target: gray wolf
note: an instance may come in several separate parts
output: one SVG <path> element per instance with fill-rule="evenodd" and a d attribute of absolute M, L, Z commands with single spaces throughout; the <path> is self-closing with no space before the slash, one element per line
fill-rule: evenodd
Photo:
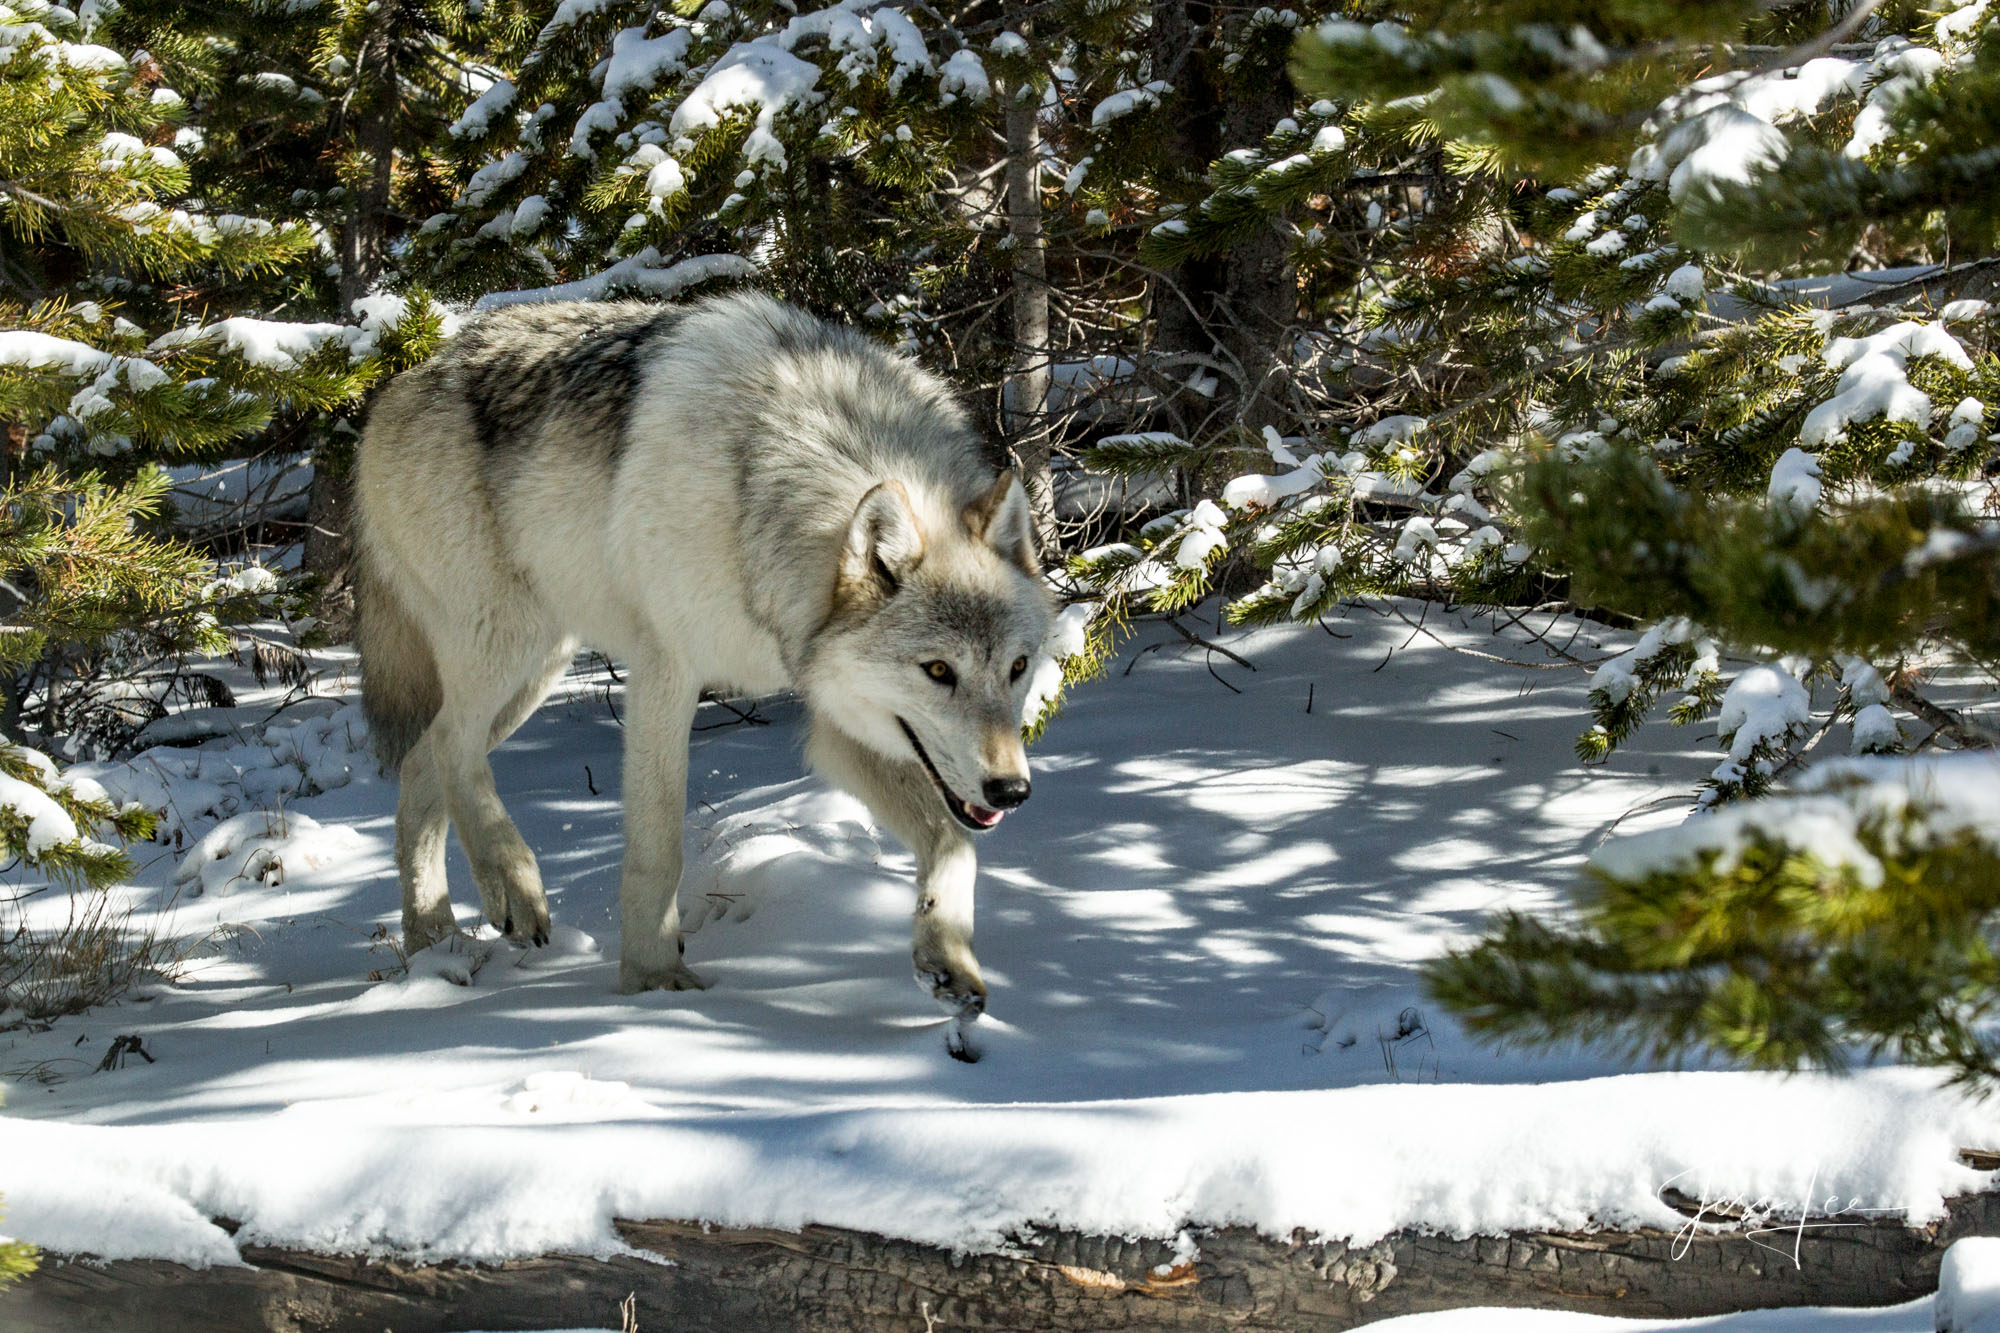
<path fill-rule="evenodd" d="M 861 800 L 914 854 L 918 867 L 913 954 L 919 982 L 961 1016 L 982 1012 L 987 991 L 973 948 L 975 837 L 1030 796 L 1020 728 L 1029 665 L 1051 622 L 1021 482 L 986 463 L 971 424 L 942 381 L 862 335 L 756 294 L 737 294 L 686 306 L 565 303 L 511 307 L 469 323 L 438 358 L 397 378 L 373 405 L 357 460 L 360 641 L 366 708 L 384 761 L 401 766 L 395 840 L 408 951 L 456 933 L 445 878 L 445 833 L 454 826 L 472 868 L 486 919 L 519 941 L 545 942 L 551 921 L 536 861 L 499 800 L 487 755 L 531 715 L 583 644 L 627 665 L 620 981 L 623 991 L 704 985 L 685 962 L 678 906 L 689 726 L 704 688 L 749 694 L 795 689 L 810 716 L 807 763 Z"/>

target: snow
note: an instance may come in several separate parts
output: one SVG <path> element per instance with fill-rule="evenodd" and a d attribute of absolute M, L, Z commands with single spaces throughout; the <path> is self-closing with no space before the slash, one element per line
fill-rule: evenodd
<path fill-rule="evenodd" d="M 360 850 L 364 842 L 354 830 L 341 826 L 323 827 L 305 814 L 274 809 L 255 809 L 216 824 L 187 854 L 176 871 L 175 882 L 195 895 L 232 892 L 238 885 L 281 884 L 291 875 L 332 865 Z"/>
<path fill-rule="evenodd" d="M 1042 1225 L 1169 1238 L 1228 1223 L 1365 1240 L 1411 1225 L 1460 1234 L 1518 1228 L 1686 1224 L 1657 1197 L 1665 1182 L 1700 1198 L 1849 1199 L 1926 1219 L 1989 1178 L 1958 1163 L 1957 1147 L 1995 1143 L 2000 1119 L 1923 1072 L 1879 1067 L 1844 1078 L 1642 1069 L 1586 1051 L 1492 1052 L 1423 1000 L 1416 968 L 1502 907 L 1545 913 L 1564 902 L 1588 844 L 1608 826 L 1656 828 L 1679 814 L 1644 810 L 1700 775 L 1699 741 L 1661 725 L 1644 728 L 1603 768 L 1580 769 L 1568 750 L 1585 700 L 1582 673 L 1521 672 L 1452 651 L 1453 645 L 1543 660 L 1433 606 L 1425 619 L 1442 645 L 1363 609 L 1332 625 L 1211 631 L 1206 607 L 1188 622 L 1256 665 L 1254 673 L 1143 622 L 1105 679 L 1076 688 L 1035 752 L 1036 800 L 981 844 L 980 949 L 994 997 L 979 1065 L 946 1055 L 939 1016 L 909 979 L 910 857 L 857 804 L 799 773 L 800 708 L 784 699 L 759 704 L 770 724 L 697 731 L 689 780 L 688 960 L 714 983 L 703 993 L 616 994 L 620 690 L 602 671 L 582 671 L 495 757 L 498 787 L 541 861 L 559 930 L 549 949 L 521 951 L 489 939 L 401 964 L 391 843 L 395 784 L 376 776 L 339 698 L 297 704 L 258 737 L 86 767 L 109 792 L 154 784 L 198 850 L 226 819 L 276 807 L 353 838 L 337 855 L 171 904 L 176 855 L 141 847 L 134 923 L 194 942 L 188 972 L 141 1002 L 8 1035 L 10 1067 L 96 1059 L 112 1031 L 141 1035 L 158 1063 L 10 1087 L 0 1177 L 10 1229 L 51 1250 L 232 1264 L 244 1243 L 470 1260 L 621 1252 L 614 1217 L 672 1217 L 783 1227 L 822 1222 L 972 1249 Z M 320 787 L 299 766 L 316 743 L 351 768 L 344 785 Z M 1412 1006 L 1427 1034 L 1383 1054 Z M 452 854 L 460 920 L 473 922 L 469 880 Z M 263 838 L 254 819 L 233 825 L 236 856 Z M 1587 626 L 1579 650 L 1630 646 Z"/>
<path fill-rule="evenodd" d="M 1434 552 L 1438 547 L 1439 535 L 1432 521 L 1424 516 L 1413 516 L 1404 522 L 1390 557 L 1395 563 L 1410 563 L 1419 559 L 1420 548 Z"/>
<path fill-rule="evenodd" d="M 1212 553 L 1228 546 L 1224 530 L 1228 517 L 1210 500 L 1202 499 L 1188 515 L 1185 535 L 1179 543 L 1174 557 L 1176 566 L 1183 570 L 1203 569 Z"/>
<path fill-rule="evenodd" d="M 1869 72 L 1876 80 L 1864 104 L 1855 117 L 1850 138 L 1842 151 L 1846 157 L 1864 159 L 1887 139 L 1891 129 L 1891 115 L 1897 104 L 1932 78 L 1944 64 L 1944 55 L 1936 50 L 1912 45 L 1902 38 L 1889 38 L 1878 44 Z"/>
<path fill-rule="evenodd" d="M 1744 765 L 1750 762 L 1754 750 L 1761 745 L 1777 745 L 1810 723 L 1810 700 L 1805 688 L 1792 674 L 1778 667 L 1759 665 L 1744 669 L 1727 688 L 1720 703 L 1716 735 L 1729 744 L 1729 758 L 1715 770 L 1718 781 L 1739 780 Z"/>
<path fill-rule="evenodd" d="M 795 19 L 784 34 L 738 43 L 718 59 L 698 85 L 686 95 L 674 112 L 668 129 L 678 137 L 717 127 L 731 112 L 746 111 L 753 115 L 752 127 L 742 154 L 749 163 L 767 162 L 782 170 L 787 158 L 775 133 L 776 117 L 802 101 L 815 89 L 821 73 L 818 67 L 790 53 L 784 40 L 801 21 Z"/>
<path fill-rule="evenodd" d="M 1233 509 L 1242 509 L 1255 506 L 1269 508 L 1290 496 L 1302 493 L 1323 482 L 1326 475 L 1317 455 L 1289 472 L 1281 475 L 1248 475 L 1235 478 L 1225 485 L 1222 492 L 1223 503 Z"/>
<path fill-rule="evenodd" d="M 622 105 L 614 101 L 598 101 L 588 108 L 575 124 L 567 149 L 571 156 L 587 159 L 595 158 L 595 151 L 590 144 L 591 137 L 600 133 L 609 133 L 617 128 L 623 111 Z"/>
<path fill-rule="evenodd" d="M 1808 513 L 1818 506 L 1822 494 L 1820 465 L 1817 456 L 1795 447 L 1787 450 L 1774 465 L 1767 489 L 1767 498 L 1774 509 L 1782 509 L 1797 514 Z"/>
<path fill-rule="evenodd" d="M 1693 632 L 1688 622 L 1680 618 L 1673 618 L 1650 627 L 1634 646 L 1600 664 L 1591 674 L 1591 690 L 1594 695 L 1602 694 L 1612 704 L 1623 702 L 1638 686 L 1637 672 L 1671 646 L 1687 642 Z"/>
<path fill-rule="evenodd" d="M 529 164 L 528 156 L 519 152 L 511 152 L 475 170 L 458 197 L 457 204 L 466 208 L 483 207 L 495 191 L 524 172 Z"/>
<path fill-rule="evenodd" d="M 1674 125 L 1658 143 L 1642 145 L 1634 154 L 1629 168 L 1633 177 L 1666 181 L 1670 197 L 1678 203 L 1694 191 L 1713 192 L 1722 184 L 1744 184 L 1785 157 L 1789 149 L 1784 135 L 1769 122 L 1735 105 L 1721 105 Z"/>
<path fill-rule="evenodd" d="M 1961 344 L 1939 323 L 1901 321 L 1863 338 L 1829 338 L 1822 358 L 1829 369 L 1842 370 L 1834 396 L 1814 407 L 1800 428 L 1801 444 L 1811 447 L 1840 439 L 1849 423 L 1877 418 L 1928 425 L 1932 406 L 1930 396 L 1907 382 L 1907 364 L 1914 357 L 1934 356 L 1968 372 L 1973 364 Z"/>
<path fill-rule="evenodd" d="M 1368 1325 L 1369 1333 L 1933 1333 L 1932 1299 L 1927 1298 L 1898 1306 L 1879 1309 L 1834 1309 L 1821 1307 L 1763 1310 L 1685 1319 L 1630 1319 L 1574 1312 L 1490 1307 L 1461 1309 L 1392 1318 Z"/>
<path fill-rule="evenodd" d="M 1685 264 L 1676 268 L 1668 274 L 1663 287 L 1663 292 L 1679 301 L 1689 303 L 1701 300 L 1705 293 L 1705 274 L 1700 264 Z"/>
<path fill-rule="evenodd" d="M 1065 608 L 1054 620 L 1031 668 L 1023 716 L 1031 721 L 1040 720 L 1047 709 L 1059 696 L 1062 686 L 1062 662 L 1081 653 L 1087 648 L 1087 629 L 1099 608 L 1089 603 L 1078 603 Z"/>
<path fill-rule="evenodd" d="M 707 254 L 664 265 L 657 248 L 648 247 L 588 277 L 544 288 L 488 292 L 475 303 L 475 310 L 484 311 L 519 303 L 604 299 L 613 293 L 639 295 L 665 301 L 696 285 L 711 281 L 748 279 L 757 276 L 756 265 L 736 254 Z"/>
<path fill-rule="evenodd" d="M 26 822 L 26 846 L 30 857 L 38 857 L 50 850 L 77 842 L 81 834 L 75 822 L 49 794 L 33 784 L 0 771 L 0 809 Z"/>
<path fill-rule="evenodd" d="M 1886 703 L 1892 697 L 1880 670 L 1860 657 L 1846 656 L 1839 659 L 1842 686 L 1847 690 L 1851 702 L 1857 706 Z"/>
<path fill-rule="evenodd" d="M 649 38 L 644 27 L 623 29 L 614 36 L 601 90 L 603 100 L 622 103 L 632 93 L 650 93 L 661 78 L 683 72 L 694 32 L 687 28 L 671 28 L 659 36 Z"/>
<path fill-rule="evenodd" d="M 1883 882 L 1882 862 L 1861 842 L 1860 828 L 1873 823 L 1903 846 L 1915 850 L 1969 836 L 2000 854 L 2000 757 L 1985 753 L 1912 756 L 1872 756 L 1824 761 L 1805 772 L 1786 793 L 1728 807 L 1689 820 L 1681 826 L 1612 841 L 1594 855 L 1593 864 L 1620 879 L 1638 880 L 1650 874 L 1690 869 L 1712 855 L 1717 873 L 1728 873 L 1751 845 L 1761 843 L 1810 854 L 1825 866 L 1849 868 L 1862 885 L 1873 888 Z"/>
<path fill-rule="evenodd" d="M 492 118 L 510 109 L 516 96 L 514 84 L 501 78 L 489 85 L 448 128 L 449 135 L 456 138 L 479 138 L 490 132 Z"/>
<path fill-rule="evenodd" d="M 33 369 L 54 370 L 74 376 L 98 375 L 119 360 L 114 355 L 76 341 L 27 330 L 0 330 L 0 366 L 11 365 Z"/>
<path fill-rule="evenodd" d="M 1878 702 L 1859 707 L 1852 718 L 1851 753 L 1858 754 L 1893 751 L 1900 747 L 1901 737 L 1899 728 L 1888 708 Z"/>
<path fill-rule="evenodd" d="M 538 40 L 538 45 L 546 45 L 561 29 L 573 26 L 581 20 L 601 13 L 612 7 L 616 0 L 561 0 L 556 11 L 542 31 Z"/>
<path fill-rule="evenodd" d="M 1935 1327 L 1938 1333 L 2000 1333 L 2000 1238 L 1970 1237 L 1954 1241 L 1943 1257 L 1935 1302 Z"/>
<path fill-rule="evenodd" d="M 198 344 L 219 344 L 224 351 L 238 356 L 251 365 L 280 372 L 290 372 L 330 343 L 346 343 L 355 330 L 343 324 L 274 321 L 238 316 L 205 325 L 173 330 L 155 339 L 148 350 L 158 351 Z"/>
<path fill-rule="evenodd" d="M 537 232 L 549 214 L 550 207 L 544 195 L 535 194 L 525 197 L 514 209 L 508 225 L 511 238 L 519 239 L 531 236 Z"/>
<path fill-rule="evenodd" d="M 963 95 L 974 100 L 986 100 L 992 95 L 988 76 L 977 54 L 968 48 L 961 48 L 950 56 L 939 69 L 939 88 L 942 93 Z"/>
<path fill-rule="evenodd" d="M 930 73 L 934 71 L 921 30 L 905 15 L 896 8 L 882 8 L 873 14 L 868 22 L 876 41 L 885 50 L 890 66 L 886 84 L 891 96 L 897 95 L 911 74 Z"/>
<path fill-rule="evenodd" d="M 1427 418 L 1410 415 L 1393 415 L 1379 420 L 1355 434 L 1351 441 L 1357 448 L 1368 449 L 1407 442 L 1428 425 Z"/>
<path fill-rule="evenodd" d="M 1100 100 L 1092 109 L 1090 122 L 1093 129 L 1099 129 L 1138 110 L 1157 107 L 1162 96 L 1171 90 L 1169 85 L 1160 81 L 1152 81 L 1143 86 L 1117 91 Z"/>

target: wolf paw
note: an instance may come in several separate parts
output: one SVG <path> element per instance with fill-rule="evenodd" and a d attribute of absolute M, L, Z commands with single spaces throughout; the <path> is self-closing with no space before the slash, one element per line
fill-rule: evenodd
<path fill-rule="evenodd" d="M 406 916 L 403 925 L 403 954 L 407 957 L 429 948 L 438 943 L 461 935 L 455 920 L 448 907 L 444 912 L 420 916 Z"/>
<path fill-rule="evenodd" d="M 971 973 L 942 964 L 918 961 L 915 972 L 917 984 L 935 999 L 950 1013 L 963 1019 L 975 1018 L 985 1011 L 988 995 L 987 988 L 976 972 Z"/>
<path fill-rule="evenodd" d="M 545 903 L 518 902 L 511 906 L 500 926 L 502 933 L 515 942 L 521 944 L 530 944 L 539 948 L 550 941 L 551 919 Z"/>
<path fill-rule="evenodd" d="M 706 989 L 710 983 L 681 962 L 667 967 L 640 967 L 622 963 L 620 974 L 620 992 L 626 994 L 635 994 L 650 990 L 666 990 L 677 991 Z"/>
<path fill-rule="evenodd" d="M 970 1064 L 980 1062 L 983 1052 L 975 1039 L 973 1029 L 978 1015 L 960 1016 L 951 1023 L 946 1033 L 945 1043 L 948 1054 L 955 1060 Z"/>

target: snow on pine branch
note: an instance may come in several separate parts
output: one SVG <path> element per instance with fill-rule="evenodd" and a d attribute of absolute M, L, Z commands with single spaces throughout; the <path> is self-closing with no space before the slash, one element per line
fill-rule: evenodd
<path fill-rule="evenodd" d="M 1962 751 L 1956 754 L 1828 760 L 1807 771 L 1785 793 L 1716 810 L 1672 828 L 1612 840 L 1592 856 L 1591 866 L 1617 880 L 1639 883 L 1650 876 L 1683 875 L 1705 868 L 1726 875 L 1755 846 L 1783 848 L 1852 874 L 1866 888 L 1884 884 L 1884 852 L 1908 858 L 1945 843 L 1965 839 L 2000 857 L 2000 756 Z"/>
<path fill-rule="evenodd" d="M 486 311 L 513 304 L 581 300 L 601 300 L 612 295 L 641 295 L 660 300 L 671 299 L 696 286 L 715 281 L 751 280 L 759 273 L 755 263 L 739 255 L 724 253 L 701 255 L 664 266 L 658 250 L 649 247 L 585 278 L 544 288 L 489 292 L 475 303 L 475 310 Z"/>
<path fill-rule="evenodd" d="M 240 316 L 170 331 L 154 339 L 149 350 L 162 352 L 198 346 L 211 347 L 240 360 L 245 365 L 279 373 L 294 371 L 328 347 L 344 348 L 348 363 L 360 363 L 379 352 L 384 337 L 401 326 L 411 313 L 411 301 L 394 293 L 379 293 L 353 301 L 354 324 L 279 321 Z M 427 305 L 424 310 L 437 316 L 444 337 L 456 331 L 460 318 L 451 312 Z"/>

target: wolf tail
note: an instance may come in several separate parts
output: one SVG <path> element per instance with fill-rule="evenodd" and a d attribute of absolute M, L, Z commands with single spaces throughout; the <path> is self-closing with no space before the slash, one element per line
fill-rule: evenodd
<path fill-rule="evenodd" d="M 441 706 L 442 691 L 434 654 L 422 627 L 399 598 L 364 541 L 358 554 L 358 619 L 356 639 L 363 670 L 363 705 L 373 745 L 385 768 L 395 769 L 424 733 Z"/>

